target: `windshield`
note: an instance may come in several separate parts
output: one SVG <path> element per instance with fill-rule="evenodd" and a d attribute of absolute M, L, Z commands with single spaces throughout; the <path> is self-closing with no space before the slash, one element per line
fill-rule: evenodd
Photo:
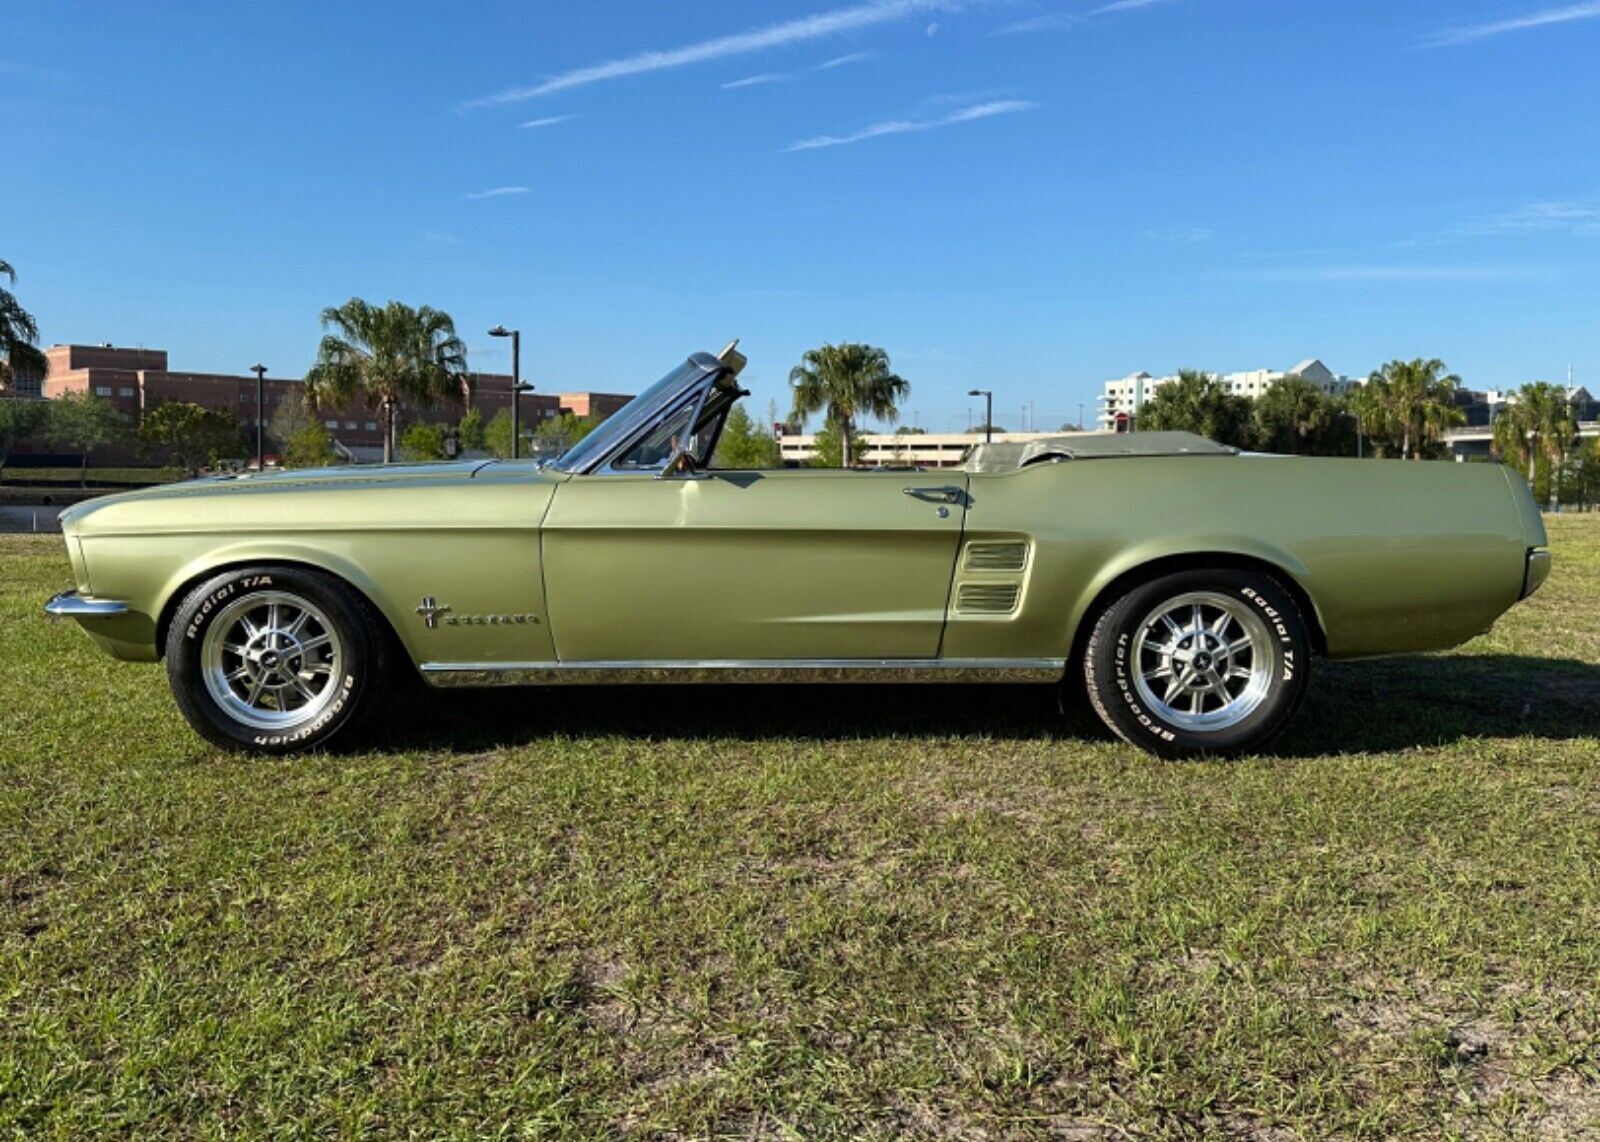
<path fill-rule="evenodd" d="M 624 439 L 640 428 L 657 411 L 660 406 L 693 380 L 706 375 L 708 370 L 693 361 L 686 361 L 636 397 L 571 448 L 552 461 L 549 466 L 564 471 L 578 471 L 587 467 L 591 461 L 603 456 Z"/>

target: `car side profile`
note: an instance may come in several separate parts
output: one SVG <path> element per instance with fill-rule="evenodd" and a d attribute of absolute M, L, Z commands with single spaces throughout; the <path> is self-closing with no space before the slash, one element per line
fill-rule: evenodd
<path fill-rule="evenodd" d="M 697 352 L 554 462 L 488 460 L 302 471 L 206 479 L 99 498 L 61 513 L 76 588 L 49 601 L 46 612 L 76 619 L 100 647 L 124 661 L 165 662 L 175 700 L 199 733 L 220 746 L 278 753 L 316 748 L 355 730 L 402 669 L 440 686 L 640 681 L 1029 681 L 1084 689 L 1101 718 L 1124 740 L 1164 757 L 1259 750 L 1287 726 L 1306 691 L 1314 656 L 1342 659 L 1446 649 L 1483 632 L 1549 574 L 1546 533 L 1526 484 L 1502 465 L 1380 462 L 1250 455 L 1184 433 L 1082 434 L 976 447 L 959 470 L 715 469 L 710 464 L 745 361 L 732 345 L 717 356 Z"/>

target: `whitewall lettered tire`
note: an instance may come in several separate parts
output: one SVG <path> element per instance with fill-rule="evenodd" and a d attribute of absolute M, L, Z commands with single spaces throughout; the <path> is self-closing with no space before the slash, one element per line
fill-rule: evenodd
<path fill-rule="evenodd" d="M 1097 615 L 1084 656 L 1085 684 L 1091 703 L 1105 724 L 1127 742 L 1164 757 L 1237 754 L 1262 748 L 1288 726 L 1306 693 L 1312 649 L 1306 621 L 1293 595 L 1273 576 L 1255 571 L 1221 568 L 1174 572 L 1133 587 Z"/>
<path fill-rule="evenodd" d="M 165 642 L 169 682 L 178 706 L 196 731 L 215 745 L 258 752 L 289 753 L 318 748 L 354 728 L 374 704 L 388 668 L 388 648 L 377 617 L 358 593 L 337 578 L 303 568 L 260 566 L 229 570 L 205 581 L 187 594 L 174 611 Z"/>

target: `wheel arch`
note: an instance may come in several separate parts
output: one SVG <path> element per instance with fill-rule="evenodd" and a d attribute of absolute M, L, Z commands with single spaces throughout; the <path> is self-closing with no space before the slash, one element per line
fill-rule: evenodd
<path fill-rule="evenodd" d="M 1074 617 L 1068 664 L 1069 678 L 1075 663 L 1080 663 L 1097 615 L 1114 600 L 1140 584 L 1165 575 L 1183 571 L 1222 568 L 1267 574 L 1280 583 L 1293 596 L 1305 619 L 1314 652 L 1319 655 L 1327 654 L 1326 630 L 1315 600 L 1287 559 L 1275 559 L 1259 553 L 1222 549 L 1172 552 L 1113 567 L 1085 594 L 1085 601 Z"/>
<path fill-rule="evenodd" d="M 403 661 L 412 662 L 390 615 L 376 602 L 364 575 L 356 568 L 336 568 L 319 561 L 289 553 L 267 553 L 245 554 L 234 552 L 206 561 L 201 565 L 191 564 L 174 576 L 160 606 L 155 629 L 156 657 L 164 660 L 168 630 L 178 607 L 191 591 L 201 583 L 217 575 L 249 567 L 283 567 L 320 574 L 336 580 L 357 594 L 380 621 L 382 631 L 390 643 L 391 653 L 399 655 Z"/>

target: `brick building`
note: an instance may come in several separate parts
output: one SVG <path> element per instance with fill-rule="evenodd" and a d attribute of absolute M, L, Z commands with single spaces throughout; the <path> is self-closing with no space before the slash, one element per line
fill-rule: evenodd
<path fill-rule="evenodd" d="M 170 370 L 166 350 L 105 346 L 57 345 L 44 350 L 49 367 L 42 392 L 49 399 L 71 392 L 90 392 L 111 402 L 133 424 L 138 424 L 145 412 L 169 401 L 182 401 L 232 413 L 252 437 L 256 423 L 256 377 Z M 486 421 L 510 406 L 512 381 L 508 374 L 474 373 L 468 405 L 399 408 L 399 430 L 416 421 L 454 425 L 467 407 L 477 407 Z M 529 430 L 565 411 L 580 416 L 608 417 L 632 399 L 629 395 L 586 391 L 548 394 L 535 391 L 521 395 L 519 413 Z M 343 451 L 364 460 L 381 455 L 383 432 L 380 412 L 359 405 L 316 412 Z M 300 400 L 304 390 L 301 379 L 275 378 L 268 374 L 263 385 L 263 419 L 267 425 L 284 400 Z M 95 455 L 96 463 L 125 462 L 133 456 L 125 445 Z"/>

